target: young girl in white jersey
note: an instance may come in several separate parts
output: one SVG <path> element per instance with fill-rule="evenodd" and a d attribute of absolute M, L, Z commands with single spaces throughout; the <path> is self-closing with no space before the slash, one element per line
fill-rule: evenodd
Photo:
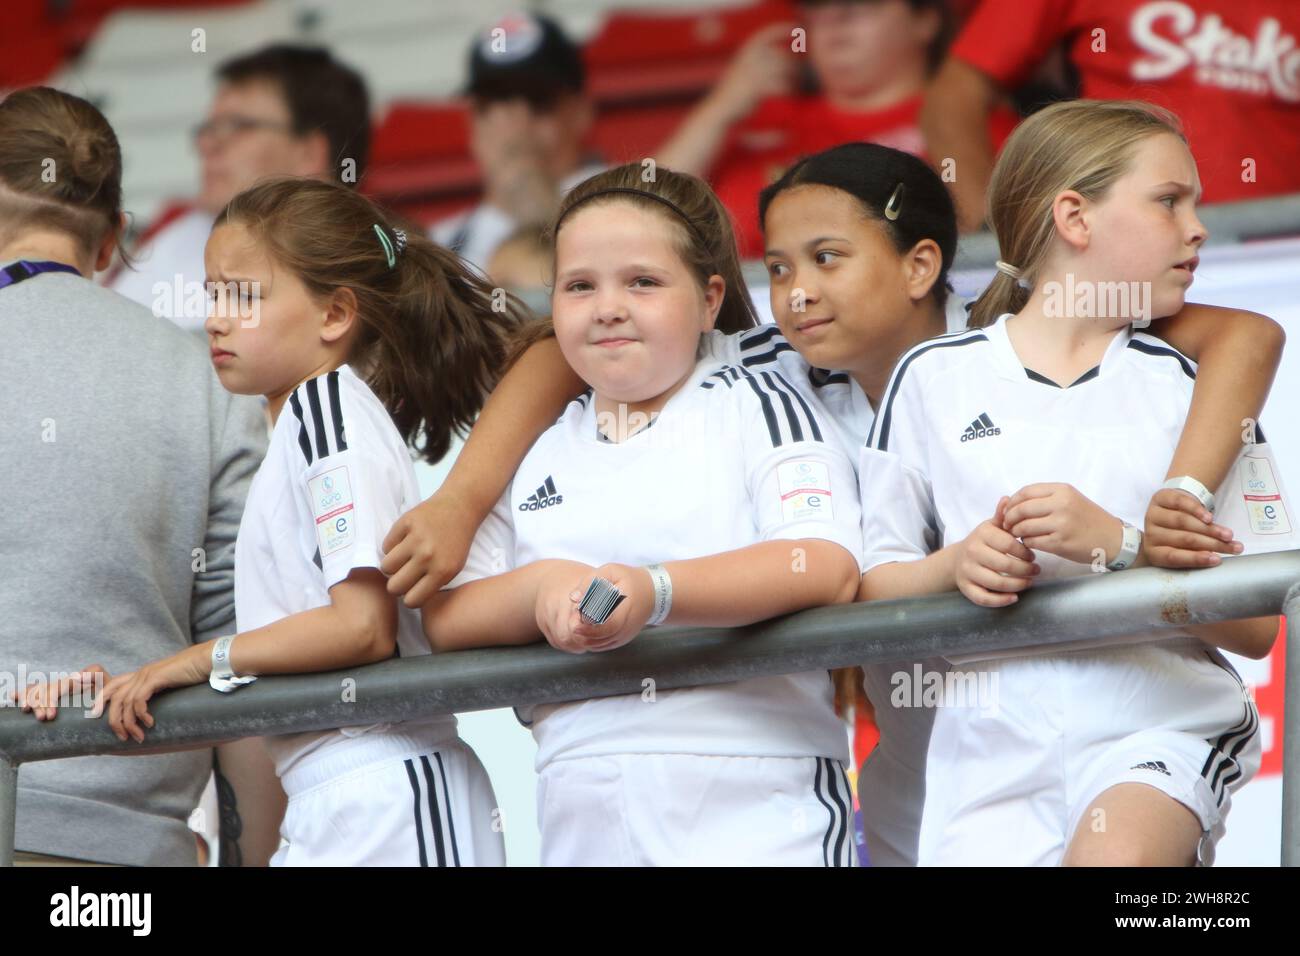
<path fill-rule="evenodd" d="M 754 371 L 777 368 L 808 403 L 829 418 L 829 432 L 853 456 L 865 441 L 897 355 L 929 336 L 964 326 L 965 313 L 947 300 L 946 278 L 956 246 L 956 222 L 950 199 L 935 172 L 911 155 L 876 144 L 847 144 L 801 160 L 762 194 L 758 209 L 767 239 L 772 311 L 778 324 L 744 328 L 708 340 L 715 356 Z M 505 378 L 478 423 L 442 490 L 398 523 L 386 544 L 390 588 L 417 604 L 462 566 L 470 537 L 533 441 L 581 386 L 551 341 L 538 342 Z M 1219 484 L 1239 451 L 1239 421 L 1259 416 L 1281 349 L 1280 327 L 1263 315 L 1189 304 L 1152 330 L 1202 364 L 1192 409 L 1170 473 L 1195 475 L 1212 487 Z M 911 671 L 911 664 L 883 664 L 867 669 L 867 683 L 881 737 L 858 779 L 866 846 L 872 865 L 912 865 L 915 860 L 931 709 L 891 707 L 892 674 Z M 1214 563 L 1216 550 L 1231 552 L 1232 531 L 1213 524 L 1194 497 L 1164 489 L 1152 496 L 1144 547 L 1153 563 L 1182 567 Z M 925 662 L 929 669 L 947 667 L 941 659 Z"/>
<path fill-rule="evenodd" d="M 416 613 L 393 601 L 379 568 L 382 536 L 401 513 L 419 500 L 408 442 L 433 463 L 445 454 L 453 431 L 468 424 L 502 359 L 508 331 L 522 314 L 512 302 L 506 312 L 493 310 L 492 290 L 445 250 L 394 227 L 383 211 L 353 190 L 312 180 L 284 179 L 260 184 L 236 197 L 217 218 L 206 252 L 207 274 L 217 300 L 206 325 L 217 375 L 230 392 L 265 395 L 274 426 L 269 450 L 249 492 L 236 545 L 236 635 L 199 645 L 108 681 L 103 695 L 110 723 L 119 737 L 142 741 L 153 721 L 146 704 L 158 690 L 206 682 L 225 692 L 256 676 L 334 670 L 428 652 Z M 500 865 L 504 856 L 491 786 L 474 753 L 458 738 L 455 717 L 450 716 L 265 738 L 289 799 L 275 865 Z"/>
<path fill-rule="evenodd" d="M 597 174 L 565 196 L 555 226 L 554 330 L 564 356 L 589 386 L 527 453 L 510 486 L 477 535 L 464 573 L 424 607 L 425 633 L 439 649 L 546 641 L 573 653 L 613 650 L 653 625 L 738 626 L 809 607 L 851 600 L 856 593 L 860 532 L 852 465 L 814 411 L 776 369 L 755 372 L 709 359 L 705 340 L 753 320 L 726 212 L 703 182 L 662 168 L 646 183 L 639 163 Z M 543 864 L 731 864 L 848 865 L 852 859 L 845 735 L 834 712 L 829 676 L 825 670 L 538 707 L 530 722 L 538 743 L 539 809 Z M 577 608 L 594 577 L 612 582 L 626 597 L 604 625 L 584 623 Z"/>
<path fill-rule="evenodd" d="M 1001 254 L 998 275 L 972 310 L 972 329 L 922 343 L 905 354 L 893 373 L 859 466 L 867 523 L 864 592 L 882 598 L 957 589 L 982 606 L 1004 607 L 1037 581 L 1140 564 L 1142 512 L 1162 481 L 1189 408 L 1195 369 L 1185 356 L 1130 324 L 1180 309 L 1206 234 L 1193 209 L 1200 189 L 1194 163 L 1173 117 L 1140 103 L 1073 101 L 1046 108 L 1023 123 L 1007 143 L 994 172 L 989 203 Z M 1266 655 L 1277 630 L 1277 617 L 1137 636 L 1132 643 L 1102 647 L 1089 643 L 953 661 L 994 697 L 939 707 L 930 741 L 918 860 L 923 864 L 1188 864 L 1210 860 L 1234 791 L 1256 771 L 1258 714 L 1217 645 L 1252 656 Z M 1266 520 L 1243 509 L 1242 488 L 1224 487 L 1217 500 L 1243 517 L 1234 530 L 1249 552 L 1292 546 L 1288 519 Z M 1275 467 L 1261 445 L 1239 452 L 1275 488 L 1284 511 Z M 1196 479 L 1177 477 L 1178 494 L 1212 501 Z M 1127 307 L 1115 308 L 1101 293 L 1122 283 L 1130 293 Z"/>

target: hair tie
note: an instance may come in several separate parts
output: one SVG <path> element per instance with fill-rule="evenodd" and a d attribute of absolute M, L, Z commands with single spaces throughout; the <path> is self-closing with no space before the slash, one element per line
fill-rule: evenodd
<path fill-rule="evenodd" d="M 1000 259 L 995 262 L 995 269 L 999 272 L 1015 280 L 1019 280 L 1022 275 L 1021 270 Z"/>
<path fill-rule="evenodd" d="M 896 221 L 900 215 L 901 209 L 901 201 L 904 191 L 904 184 L 900 181 L 893 191 L 884 209 L 884 215 L 887 220 L 892 221 Z"/>

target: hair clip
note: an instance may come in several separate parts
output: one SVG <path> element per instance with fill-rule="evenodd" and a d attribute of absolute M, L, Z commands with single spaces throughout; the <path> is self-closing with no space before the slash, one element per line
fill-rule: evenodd
<path fill-rule="evenodd" d="M 385 254 L 388 267 L 390 269 L 394 268 L 396 261 L 396 251 L 392 242 L 382 227 L 378 224 L 374 224 L 373 229 L 378 237 Z"/>
<path fill-rule="evenodd" d="M 1000 259 L 995 262 L 995 270 L 1015 280 L 1019 280 L 1022 275 L 1021 270 Z"/>
<path fill-rule="evenodd" d="M 405 231 L 400 229 L 394 229 L 393 232 L 395 238 L 396 252 L 397 257 L 401 257 L 405 250 L 407 243 L 407 235 Z"/>
<path fill-rule="evenodd" d="M 900 215 L 901 209 L 901 201 L 904 190 L 904 184 L 900 181 L 895 188 L 888 201 L 884 209 L 884 215 L 887 220 L 892 221 L 896 221 Z"/>

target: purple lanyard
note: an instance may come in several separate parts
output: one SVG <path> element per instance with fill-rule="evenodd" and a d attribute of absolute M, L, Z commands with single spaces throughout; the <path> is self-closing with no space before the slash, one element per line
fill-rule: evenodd
<path fill-rule="evenodd" d="M 0 289 L 16 284 L 41 273 L 65 272 L 80 275 L 79 270 L 72 266 L 62 263 L 47 261 L 32 262 L 20 260 L 0 270 Z"/>

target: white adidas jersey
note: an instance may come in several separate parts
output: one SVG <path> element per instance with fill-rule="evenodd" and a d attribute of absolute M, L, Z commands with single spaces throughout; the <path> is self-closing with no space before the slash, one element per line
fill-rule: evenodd
<path fill-rule="evenodd" d="M 286 402 L 272 432 L 267 454 L 250 487 L 236 543 L 235 584 L 237 630 L 244 633 L 293 614 L 330 604 L 329 588 L 348 577 L 355 568 L 379 568 L 384 537 L 398 517 L 421 501 L 411 455 L 382 403 L 348 365 L 301 384 Z M 266 738 L 279 775 L 303 758 L 369 733 L 382 733 L 389 724 Z M 399 603 L 397 650 L 400 657 L 430 653 L 417 612 Z M 455 736 L 455 717 L 447 716 L 419 723 Z"/>
<path fill-rule="evenodd" d="M 828 434 L 823 419 L 776 368 L 753 371 L 705 359 L 649 426 L 618 444 L 600 439 L 590 391 L 572 402 L 556 424 L 545 432 L 525 457 L 511 485 L 477 535 L 464 570 L 451 587 L 548 558 L 580 561 L 594 567 L 611 562 L 635 566 L 712 555 L 770 540 L 825 539 L 841 545 L 860 560 L 860 515 L 851 460 Z M 825 670 L 695 688 L 656 691 L 651 703 L 640 694 L 536 707 L 532 725 L 538 745 L 538 771 L 555 759 L 618 753 L 678 753 L 712 755 L 848 758 L 845 731 L 833 710 L 831 682 Z"/>
<path fill-rule="evenodd" d="M 1126 328 L 1116 333 L 1100 364 L 1063 389 L 1022 364 L 1008 339 L 1005 314 L 989 327 L 941 336 L 918 345 L 903 356 L 893 374 L 867 446 L 861 452 L 859 470 L 865 525 L 866 570 L 886 562 L 914 560 L 968 536 L 977 525 L 993 516 L 999 498 L 1038 482 L 1066 482 L 1113 515 L 1141 528 L 1150 498 L 1161 486 L 1186 419 L 1195 381 L 1195 364 L 1158 338 Z M 1229 523 L 1249 554 L 1295 547 L 1294 512 L 1283 490 L 1278 468 L 1262 438 L 1247 447 L 1217 497 L 1217 520 Z M 1092 572 L 1091 567 L 1039 551 L 1040 581 Z M 1172 635 L 1159 632 L 1132 640 L 1158 639 Z M 960 660 L 1006 656 L 985 653 Z"/>

